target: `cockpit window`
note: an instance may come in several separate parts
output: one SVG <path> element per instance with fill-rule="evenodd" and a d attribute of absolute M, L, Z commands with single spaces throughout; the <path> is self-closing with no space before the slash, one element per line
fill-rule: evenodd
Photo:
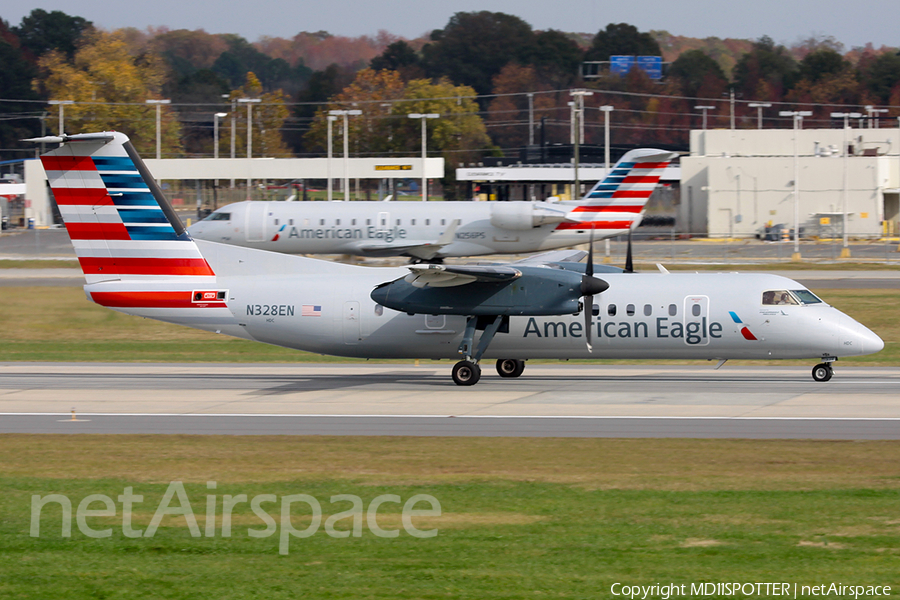
<path fill-rule="evenodd" d="M 791 291 L 800 301 L 803 305 L 822 303 L 822 300 L 808 290 L 803 289 L 801 290 L 793 290 Z"/>
<path fill-rule="evenodd" d="M 764 305 L 797 305 L 798 301 L 786 290 L 776 290 L 772 291 L 767 291 L 763 292 L 762 303 Z"/>
<path fill-rule="evenodd" d="M 204 220 L 213 221 L 230 221 L 230 213 L 226 212 L 213 212 Z"/>

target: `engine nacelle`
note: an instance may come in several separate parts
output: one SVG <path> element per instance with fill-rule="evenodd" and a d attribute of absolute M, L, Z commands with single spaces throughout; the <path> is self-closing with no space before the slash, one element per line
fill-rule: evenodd
<path fill-rule="evenodd" d="M 543 225 L 561 222 L 565 220 L 565 211 L 548 206 L 544 203 L 517 201 L 502 202 L 504 201 L 492 202 L 490 222 L 494 227 L 511 230 L 528 230 Z"/>

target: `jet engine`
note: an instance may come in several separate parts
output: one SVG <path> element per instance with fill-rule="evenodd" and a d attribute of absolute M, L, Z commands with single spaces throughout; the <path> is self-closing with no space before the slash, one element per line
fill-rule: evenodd
<path fill-rule="evenodd" d="M 566 219 L 566 211 L 548 206 L 544 203 L 516 201 L 504 202 L 500 201 L 491 203 L 491 212 L 490 223 L 495 227 L 510 230 L 527 230 L 547 224 L 560 223 Z"/>

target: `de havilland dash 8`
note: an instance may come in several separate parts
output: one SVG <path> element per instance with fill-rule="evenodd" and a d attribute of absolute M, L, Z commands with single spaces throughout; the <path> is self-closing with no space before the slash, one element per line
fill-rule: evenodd
<path fill-rule="evenodd" d="M 814 359 L 813 378 L 824 382 L 832 377 L 832 363 L 840 357 L 872 354 L 884 348 L 878 335 L 826 303 L 794 280 L 770 274 L 634 272 L 593 265 L 592 252 L 583 264 L 584 251 L 559 250 L 501 265 L 458 266 L 419 263 L 395 268 L 364 267 L 192 239 L 124 133 L 107 132 L 31 139 L 62 144 L 41 157 L 46 173 L 86 278 L 85 292 L 90 300 L 117 311 L 309 352 L 362 358 L 457 359 L 452 378 L 461 386 L 479 381 L 481 360 L 494 359 L 502 377 L 519 377 L 527 359 L 623 358 L 640 359 Z"/>
<path fill-rule="evenodd" d="M 222 207 L 188 229 L 191 238 L 294 254 L 345 254 L 374 257 L 387 256 L 407 256 L 416 261 L 439 262 L 446 257 L 462 257 L 495 254 L 520 254 L 569 247 L 588 242 L 589 237 L 612 237 L 625 233 L 640 223 L 646 204 L 665 170 L 676 154 L 657 149 L 634 149 L 623 156 L 606 177 L 595 185 L 581 200 L 548 202 L 504 201 L 483 202 L 455 201 L 433 202 L 239 202 Z"/>

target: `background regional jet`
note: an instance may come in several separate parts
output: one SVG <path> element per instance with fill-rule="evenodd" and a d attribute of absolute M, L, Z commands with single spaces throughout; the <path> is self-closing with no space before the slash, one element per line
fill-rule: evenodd
<path fill-rule="evenodd" d="M 828 381 L 836 358 L 879 352 L 884 344 L 877 335 L 788 278 L 762 274 L 707 274 L 604 272 L 595 277 L 591 255 L 586 265 L 575 261 L 585 253 L 557 251 L 505 265 L 481 266 L 410 265 L 407 269 L 362 267 L 191 239 L 125 134 L 109 132 L 34 139 L 63 144 L 41 158 L 86 279 L 85 292 L 92 301 L 118 311 L 257 341 L 318 353 L 367 358 L 457 359 L 452 378 L 461 386 L 479 381 L 481 359 L 497 358 L 497 372 L 504 377 L 519 377 L 528 358 L 776 359 L 815 359 L 814 380 Z"/>
<path fill-rule="evenodd" d="M 666 167 L 677 154 L 653 149 L 636 149 L 626 153 L 605 179 L 599 182 L 582 200 L 551 202 L 261 202 L 240 202 L 223 207 L 189 229 L 192 238 L 294 254 L 349 254 L 367 256 L 405 256 L 424 261 L 438 261 L 445 257 L 472 256 L 503 253 L 526 253 L 566 247 L 587 243 L 592 231 L 596 237 L 612 237 L 626 232 L 639 224 L 645 206 Z"/>

